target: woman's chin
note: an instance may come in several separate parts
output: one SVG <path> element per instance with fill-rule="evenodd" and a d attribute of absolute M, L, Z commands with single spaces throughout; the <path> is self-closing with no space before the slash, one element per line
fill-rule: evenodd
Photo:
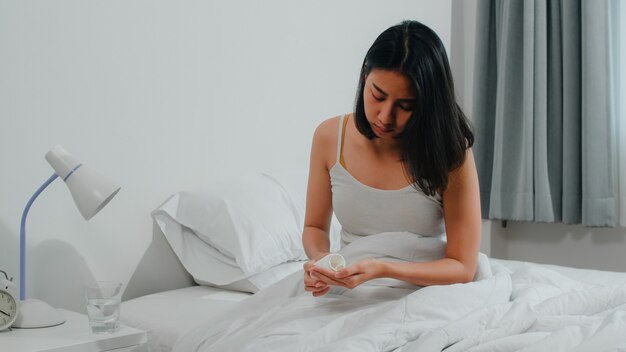
<path fill-rule="evenodd" d="M 375 125 L 371 125 L 371 128 L 374 133 L 378 138 L 385 139 L 392 139 L 396 136 L 395 130 L 384 130 L 379 127 Z"/>

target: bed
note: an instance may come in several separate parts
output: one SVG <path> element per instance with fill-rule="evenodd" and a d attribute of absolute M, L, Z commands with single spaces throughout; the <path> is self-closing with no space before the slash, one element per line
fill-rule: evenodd
<path fill-rule="evenodd" d="M 251 293 L 247 293 L 205 286 L 193 286 L 189 287 L 152 294 L 133 299 L 122 303 L 121 308 L 122 313 L 120 318 L 123 324 L 144 330 L 148 333 L 149 350 L 153 352 L 171 351 L 177 339 L 181 337 L 184 333 L 201 324 L 206 320 L 219 315 L 230 309 L 234 308 L 238 303 L 252 295 Z"/>
<path fill-rule="evenodd" d="M 122 323 L 148 331 L 150 351 L 157 351 L 408 351 L 626 351 L 626 273 L 591 270 L 480 257 L 478 273 L 473 282 L 465 284 L 417 288 L 386 281 L 374 282 L 351 291 L 334 292 L 316 299 L 301 288 L 301 267 L 305 258 L 297 242 L 303 214 L 300 198 L 295 197 L 276 179 L 263 175 L 245 180 L 237 180 L 234 188 L 221 184 L 207 192 L 180 193 L 171 197 L 152 214 L 179 260 L 198 285 L 144 296 L 123 302 L 121 317 Z M 350 245 L 340 250 L 349 262 L 368 256 L 385 257 L 380 253 L 394 253 L 393 260 L 428 260 L 439 255 L 445 243 L 433 239 L 399 233 L 375 235 L 357 246 Z M 219 219 L 205 214 L 221 214 Z M 409 251 L 405 248 L 422 248 Z"/>

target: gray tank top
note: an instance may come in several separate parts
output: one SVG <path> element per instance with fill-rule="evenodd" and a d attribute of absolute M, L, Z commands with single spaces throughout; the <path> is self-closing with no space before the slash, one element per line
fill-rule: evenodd
<path fill-rule="evenodd" d="M 383 190 L 371 187 L 360 182 L 347 171 L 340 162 L 342 150 L 343 127 L 346 114 L 340 118 L 338 135 L 337 154 L 337 159 L 330 171 L 330 176 L 333 208 L 338 221 L 342 225 L 341 236 L 342 247 L 361 237 L 386 232 L 409 232 L 424 236 L 436 236 L 443 235 L 445 228 L 443 218 L 442 200 L 440 195 L 429 196 L 409 185 L 404 188 L 396 190 Z"/>

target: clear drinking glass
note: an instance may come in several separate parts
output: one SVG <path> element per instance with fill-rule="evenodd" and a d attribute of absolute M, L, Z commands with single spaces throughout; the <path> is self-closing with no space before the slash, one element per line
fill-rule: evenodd
<path fill-rule="evenodd" d="M 118 328 L 118 324 L 120 312 L 120 307 L 122 288 L 122 283 L 110 281 L 98 281 L 86 285 L 86 293 L 87 313 L 92 331 L 95 333 L 110 333 L 115 332 Z"/>

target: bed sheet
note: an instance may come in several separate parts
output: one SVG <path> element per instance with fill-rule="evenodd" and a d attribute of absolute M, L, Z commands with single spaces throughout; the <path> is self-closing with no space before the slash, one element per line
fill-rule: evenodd
<path fill-rule="evenodd" d="M 236 306 L 240 302 L 253 294 L 205 286 L 192 286 L 148 295 L 122 302 L 120 320 L 122 324 L 147 331 L 148 335 L 148 346 L 150 352 L 169 352 L 178 338 L 185 333 L 210 318 Z"/>
<path fill-rule="evenodd" d="M 523 264 L 513 271 L 500 263 L 491 262 L 492 275 L 464 284 L 426 286 L 400 298 L 394 298 L 382 291 L 375 298 L 372 289 L 396 290 L 392 287 L 358 287 L 352 290 L 341 290 L 319 297 L 312 297 L 301 289 L 301 276 L 295 274 L 242 302 L 232 310 L 214 320 L 210 320 L 182 336 L 173 347 L 174 352 L 245 351 L 387 351 L 392 352 L 413 351 L 486 351 L 548 351 L 552 352 L 593 351 L 626 351 L 626 284 L 616 284 L 614 279 L 607 285 L 597 285 L 574 279 L 541 265 Z M 624 278 L 620 273 L 604 273 L 607 277 Z M 344 252 L 347 262 L 350 257 Z M 583 271 L 583 276 L 592 273 Z"/>
<path fill-rule="evenodd" d="M 237 306 L 243 300 L 251 296 L 251 294 L 203 286 L 191 287 L 153 294 L 127 301 L 122 303 L 121 322 L 127 325 L 147 331 L 149 336 L 148 344 L 151 352 L 171 351 L 177 339 L 189 331 L 216 316 Z M 554 265 L 540 264 L 528 262 L 490 258 L 491 264 L 500 264 L 512 272 L 536 267 L 548 269 L 575 280 L 593 284 L 614 284 L 626 283 L 626 272 L 616 272 L 574 268 Z"/>

